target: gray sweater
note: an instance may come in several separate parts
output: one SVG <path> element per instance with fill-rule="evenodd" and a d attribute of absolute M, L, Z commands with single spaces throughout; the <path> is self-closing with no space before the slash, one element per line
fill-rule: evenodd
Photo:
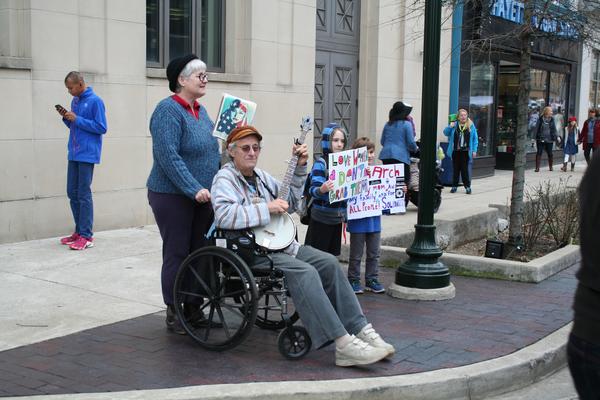
<path fill-rule="evenodd" d="M 205 108 L 201 106 L 198 120 L 191 116 L 183 107 L 170 97 L 160 102 L 153 112 L 150 123 L 150 130 L 153 141 L 153 166 L 147 181 L 147 186 L 149 190 L 160 193 L 181 194 L 193 199 L 198 191 L 205 188 L 210 190 L 213 178 L 218 171 L 220 159 L 218 141 L 212 134 L 214 124 L 208 115 Z"/>

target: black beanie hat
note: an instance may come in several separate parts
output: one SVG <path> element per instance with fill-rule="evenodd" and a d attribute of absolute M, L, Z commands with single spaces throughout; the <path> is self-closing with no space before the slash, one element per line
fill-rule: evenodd
<path fill-rule="evenodd" d="M 199 58 L 194 54 L 188 54 L 188 55 L 176 58 L 170 61 L 167 67 L 166 72 L 167 77 L 169 82 L 169 88 L 172 92 L 176 92 L 177 86 L 178 78 L 181 72 L 189 62 L 193 60 Z"/>

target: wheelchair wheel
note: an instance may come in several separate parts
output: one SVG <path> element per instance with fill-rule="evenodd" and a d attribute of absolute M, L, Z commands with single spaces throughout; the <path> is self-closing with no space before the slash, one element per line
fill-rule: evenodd
<path fill-rule="evenodd" d="M 255 324 L 262 329 L 273 330 L 278 330 L 282 329 L 287 325 L 283 318 L 281 310 L 282 304 L 280 296 L 270 293 L 266 293 L 258 300 L 258 310 Z M 295 310 L 289 298 L 287 308 L 291 325 L 298 321 L 299 317 L 298 313 Z"/>
<path fill-rule="evenodd" d="M 214 246 L 208 246 L 195 251 L 184 260 L 177 274 L 174 287 L 174 304 L 177 315 L 187 333 L 203 348 L 220 351 L 232 348 L 239 344 L 248 336 L 255 322 L 257 310 L 258 294 L 254 277 L 245 262 L 236 254 L 230 250 Z M 188 318 L 183 310 L 185 303 L 200 304 L 199 309 L 200 313 L 205 318 Z"/>
<path fill-rule="evenodd" d="M 278 348 L 280 353 L 286 358 L 292 360 L 297 360 L 303 358 L 310 350 L 312 342 L 306 328 L 299 326 L 292 326 L 286 328 L 281 331 L 278 337 Z"/>

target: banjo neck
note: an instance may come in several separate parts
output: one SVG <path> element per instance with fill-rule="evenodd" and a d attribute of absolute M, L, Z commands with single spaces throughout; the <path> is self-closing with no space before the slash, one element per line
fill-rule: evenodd
<path fill-rule="evenodd" d="M 287 170 L 281 183 L 278 198 L 282 199 L 287 201 L 289 195 L 290 187 L 291 182 L 299 159 L 298 155 L 294 154 L 289 161 Z M 302 145 L 304 142 L 307 134 L 310 129 L 309 125 L 313 122 L 308 122 L 308 118 L 305 118 L 301 126 L 301 132 L 300 136 L 295 143 Z"/>

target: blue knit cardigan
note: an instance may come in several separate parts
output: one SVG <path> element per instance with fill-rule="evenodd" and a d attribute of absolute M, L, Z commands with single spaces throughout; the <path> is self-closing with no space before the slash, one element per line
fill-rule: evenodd
<path fill-rule="evenodd" d="M 198 191 L 205 188 L 210 190 L 213 179 L 219 169 L 220 157 L 217 139 L 211 135 L 214 124 L 208 115 L 205 108 L 201 106 L 198 121 L 177 102 L 170 97 L 161 101 L 154 110 L 150 122 L 150 130 L 153 141 L 153 166 L 147 181 L 147 186 L 149 190 L 160 193 L 181 194 L 193 199 Z"/>

